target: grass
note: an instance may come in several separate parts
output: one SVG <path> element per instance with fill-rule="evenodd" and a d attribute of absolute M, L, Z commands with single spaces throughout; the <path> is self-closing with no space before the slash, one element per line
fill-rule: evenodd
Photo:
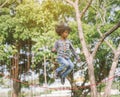
<path fill-rule="evenodd" d="M 109 97 L 120 97 L 120 95 L 112 95 Z M 91 96 L 86 96 L 89 97 Z"/>
<path fill-rule="evenodd" d="M 109 96 L 112 97 L 120 97 L 120 95 L 111 95 L 113 96 Z"/>

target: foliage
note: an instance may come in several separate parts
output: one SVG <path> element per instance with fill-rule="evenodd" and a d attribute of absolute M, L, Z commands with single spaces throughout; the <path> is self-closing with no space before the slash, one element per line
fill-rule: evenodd
<path fill-rule="evenodd" d="M 59 38 L 56 34 L 54 30 L 56 24 L 62 21 L 63 22 L 67 22 L 67 23 L 72 29 L 71 34 L 70 32 L 69 39 L 72 40 L 73 45 L 74 43 L 75 48 L 80 48 L 81 51 L 80 56 L 82 62 L 85 63 L 85 59 L 82 52 L 77 28 L 77 24 L 75 20 L 75 13 L 72 7 L 63 0 L 45 0 L 41 3 L 40 3 L 36 0 L 22 0 L 22 3 L 17 0 L 9 0 L 9 1 L 6 5 L 1 8 L 0 9 L 0 62 L 4 61 L 4 65 L 6 64 L 7 64 L 9 69 L 10 69 L 10 58 L 17 52 L 21 53 L 19 52 L 22 51 L 26 53 L 25 58 L 21 57 L 20 56 L 20 61 L 27 59 L 27 55 L 29 46 L 27 42 L 30 40 L 31 42 L 31 50 L 30 52 L 33 58 L 31 60 L 31 69 L 32 69 L 37 73 L 41 71 L 43 71 L 43 67 L 44 57 L 46 58 L 47 66 L 47 78 L 49 82 L 49 83 L 53 82 L 51 75 L 53 73 L 53 69 L 54 65 L 52 59 L 56 57 L 56 54 L 52 54 L 51 52 L 51 48 L 53 47 L 55 40 Z M 87 11 L 86 13 L 82 19 L 82 26 L 86 42 L 89 49 L 92 52 L 100 36 L 97 30 L 97 26 L 101 24 L 102 24 L 101 28 L 100 29 L 103 34 L 119 21 L 120 16 L 120 12 L 119 7 L 120 3 L 119 0 L 114 1 L 112 0 L 93 0 L 93 2 L 91 6 Z M 111 50 L 106 44 L 107 43 L 103 43 L 100 47 L 97 53 L 95 60 L 95 71 L 96 81 L 99 82 L 107 76 L 112 62 L 113 54 Z M 118 29 L 112 34 L 108 37 L 109 41 L 116 49 L 120 42 L 120 29 Z M 81 2 L 80 1 L 79 8 L 80 10 L 84 8 L 84 6 L 88 3 L 85 1 Z M 44 83 L 44 77 L 42 72 L 39 77 L 40 84 Z M 4 3 L 5 1 L 6 0 L 1 0 L 0 5 Z M 16 45 L 20 45 L 20 50 L 18 50 Z M 80 69 L 76 65 L 75 70 L 79 70 Z M 103 25 L 103 19 L 104 14 L 106 15 L 104 16 L 105 22 Z M 106 10 L 106 14 L 105 12 L 103 8 L 107 9 Z M 3 65 L 3 64 L 0 63 L 0 65 Z M 88 77 L 86 77 L 87 79 L 88 81 Z"/>

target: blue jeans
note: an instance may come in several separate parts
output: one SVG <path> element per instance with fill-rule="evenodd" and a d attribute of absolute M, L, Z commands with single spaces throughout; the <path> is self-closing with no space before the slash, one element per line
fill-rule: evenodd
<path fill-rule="evenodd" d="M 74 67 L 74 65 L 70 59 L 71 58 L 66 58 L 59 56 L 57 59 L 57 60 L 60 65 L 61 66 L 57 68 L 56 71 L 58 73 L 62 72 L 65 68 L 65 71 L 60 75 L 63 79 L 64 78 L 71 72 Z"/>

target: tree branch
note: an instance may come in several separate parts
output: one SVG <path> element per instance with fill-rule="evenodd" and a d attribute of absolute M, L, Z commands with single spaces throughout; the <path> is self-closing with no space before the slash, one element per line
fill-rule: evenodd
<path fill-rule="evenodd" d="M 118 50 L 117 48 L 118 52 L 120 52 L 120 43 L 118 46 Z"/>
<path fill-rule="evenodd" d="M 113 53 L 115 53 L 115 49 L 106 39 L 105 41 L 110 48 L 112 49 Z"/>
<path fill-rule="evenodd" d="M 108 35 L 109 37 L 109 35 L 120 27 L 120 20 L 116 25 L 112 27 L 109 31 L 104 34 L 103 35 L 103 36 L 99 41 L 97 45 L 96 45 L 94 50 L 92 54 L 93 58 L 95 57 L 97 51 L 101 44 Z"/>
<path fill-rule="evenodd" d="M 79 0 L 76 0 L 75 3 L 78 4 Z"/>
<path fill-rule="evenodd" d="M 92 0 L 90 0 L 86 6 L 81 13 L 80 17 L 81 19 L 90 6 L 92 2 Z"/>
<path fill-rule="evenodd" d="M 113 53 L 115 53 L 115 48 L 106 40 L 105 39 L 106 44 L 112 49 Z M 97 27 L 97 30 L 101 37 L 103 36 L 100 30 L 100 27 Z"/>
<path fill-rule="evenodd" d="M 66 0 L 66 3 L 67 1 L 70 5 L 74 6 L 75 5 L 73 1 L 69 0 Z"/>
<path fill-rule="evenodd" d="M 6 0 L 1 6 L 0 4 L 0 8 L 2 8 L 7 2 L 8 4 L 8 0 Z"/>

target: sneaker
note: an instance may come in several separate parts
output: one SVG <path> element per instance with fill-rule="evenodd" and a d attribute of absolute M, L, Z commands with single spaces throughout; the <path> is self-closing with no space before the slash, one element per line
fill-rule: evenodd
<path fill-rule="evenodd" d="M 61 77 L 60 76 L 61 80 L 61 84 L 64 85 L 65 81 L 65 78 Z"/>
<path fill-rule="evenodd" d="M 56 79 L 61 75 L 55 71 L 54 76 L 55 80 Z"/>

